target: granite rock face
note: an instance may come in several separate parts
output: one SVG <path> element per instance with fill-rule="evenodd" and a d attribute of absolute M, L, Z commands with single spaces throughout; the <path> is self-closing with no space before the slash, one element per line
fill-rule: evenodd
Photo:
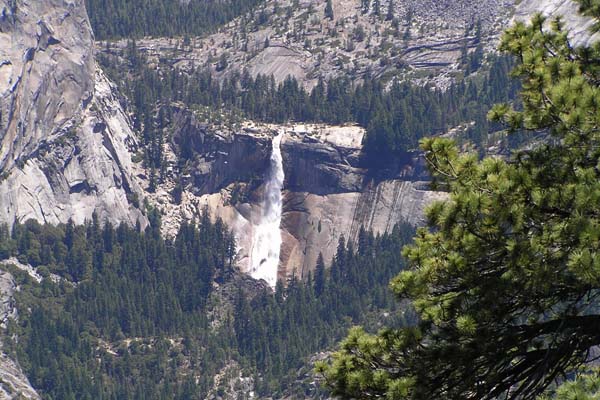
<path fill-rule="evenodd" d="M 0 399 L 28 399 L 39 400 L 40 397 L 31 385 L 24 373 L 19 364 L 6 354 L 2 347 L 2 342 L 0 342 Z M 0 269 L 0 330 L 6 329 L 8 320 L 17 318 L 18 316 L 14 294 L 19 289 L 11 273 L 4 270 Z"/>
<path fill-rule="evenodd" d="M 50 223 L 66 222 L 70 217 L 77 223 L 81 223 L 95 212 L 103 219 L 116 223 L 123 222 L 134 224 L 139 220 L 144 226 L 146 217 L 129 202 L 141 191 L 130 174 L 131 152 L 137 144 L 130 127 L 130 122 L 116 96 L 116 89 L 95 65 L 93 39 L 83 0 L 52 0 L 46 1 L 0 0 L 0 43 L 9 43 L 0 47 L 0 138 L 2 142 L 0 153 L 0 221 L 11 223 L 16 219 L 21 221 L 31 218 Z"/>
<path fill-rule="evenodd" d="M 75 114 L 80 114 L 92 97 L 94 86 L 93 74 L 95 66 L 91 47 L 93 40 L 82 1 L 68 2 L 64 0 L 36 1 L 1 0 L 0 42 L 10 44 L 0 46 L 0 93 L 2 97 L 2 148 L 0 152 L 0 164 L 3 168 L 10 167 L 27 155 L 32 154 L 43 140 L 47 140 L 69 125 Z"/>
<path fill-rule="evenodd" d="M 283 242 L 280 257 L 279 277 L 284 279 L 293 274 L 305 277 L 314 267 L 320 252 L 328 262 L 334 254 L 339 237 L 356 242 L 361 226 L 376 233 L 390 232 L 396 223 L 405 222 L 415 225 L 422 223 L 424 207 L 433 200 L 443 198 L 444 194 L 429 190 L 424 162 L 416 153 L 407 154 L 388 170 L 375 175 L 364 164 L 361 144 L 364 130 L 358 126 L 294 125 L 247 125 L 233 131 L 219 130 L 197 123 L 188 111 L 176 116 L 179 128 L 173 135 L 173 145 L 179 152 L 183 147 L 194 153 L 187 154 L 191 167 L 187 176 L 180 177 L 185 187 L 182 203 L 174 206 L 165 195 L 154 202 L 162 207 L 164 228 L 171 234 L 175 231 L 172 225 L 194 218 L 207 209 L 214 218 L 220 217 L 236 234 L 238 249 L 238 265 L 243 272 L 249 268 L 249 251 L 256 226 L 260 218 L 260 207 L 271 150 L 271 139 L 278 132 L 284 132 L 281 147 L 285 175 L 281 229 Z"/>
<path fill-rule="evenodd" d="M 417 153 L 408 153 L 386 171 L 381 171 L 376 174 L 365 166 L 362 160 L 362 138 L 365 130 L 354 126 L 339 127 L 315 126 L 309 128 L 295 126 L 285 132 L 282 148 L 286 175 L 282 221 L 282 231 L 283 241 L 281 254 L 280 277 L 284 278 L 293 274 L 304 277 L 315 267 L 317 257 L 321 252 L 328 263 L 334 255 L 340 237 L 355 243 L 362 227 L 377 234 L 390 232 L 396 224 L 404 222 L 414 225 L 423 224 L 424 209 L 430 202 L 446 197 L 443 193 L 431 191 L 428 186 L 428 179 L 424 162 Z"/>
<path fill-rule="evenodd" d="M 580 46 L 587 45 L 600 40 L 600 33 L 592 34 L 589 29 L 593 26 L 593 19 L 579 15 L 575 12 L 580 6 L 572 0 L 523 0 L 516 6 L 514 20 L 525 21 L 530 19 L 531 15 L 539 12 L 546 16 L 550 19 L 557 16 L 561 16 L 569 33 L 569 38 L 573 46 Z"/>
<path fill-rule="evenodd" d="M 233 183 L 246 183 L 261 177 L 261 173 L 268 167 L 270 152 L 270 137 L 265 134 L 261 135 L 251 129 L 242 130 L 238 132 L 227 130 L 220 130 L 198 121 L 193 113 L 187 110 L 179 110 L 175 115 L 173 133 L 173 145 L 174 151 L 178 158 L 190 159 L 192 167 L 187 181 L 192 184 L 191 189 L 197 195 L 214 193 Z"/>

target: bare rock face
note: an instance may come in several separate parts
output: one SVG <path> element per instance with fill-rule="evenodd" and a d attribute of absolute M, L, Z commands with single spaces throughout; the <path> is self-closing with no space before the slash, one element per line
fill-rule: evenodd
<path fill-rule="evenodd" d="M 313 126 L 309 128 L 296 126 L 287 131 L 282 146 L 286 176 L 281 230 L 283 239 L 279 275 L 283 279 L 293 274 L 304 277 L 315 267 L 318 256 L 321 252 L 328 263 L 335 253 L 340 238 L 353 242 L 357 241 L 361 226 L 378 234 L 390 232 L 397 223 L 405 222 L 414 225 L 423 224 L 424 209 L 430 202 L 446 197 L 443 193 L 432 191 L 428 188 L 427 175 L 423 160 L 415 153 L 407 154 L 388 170 L 375 175 L 361 163 L 362 139 L 365 130 L 354 126 L 338 127 Z"/>
<path fill-rule="evenodd" d="M 87 17 L 83 0 L 52 0 L 46 1 L 0 0 L 0 69 L 0 138 L 2 142 L 0 153 L 0 221 L 11 223 L 15 220 L 37 219 L 41 222 L 55 223 L 66 222 L 70 217 L 77 223 L 81 223 L 95 212 L 102 218 L 115 223 L 124 222 L 135 224 L 138 220 L 145 226 L 145 217 L 129 202 L 141 192 L 130 173 L 131 159 L 129 151 L 137 146 L 129 122 L 115 95 L 116 90 L 96 66 L 93 56 L 93 37 Z"/>
<path fill-rule="evenodd" d="M 21 368 L 19 364 L 9 357 L 2 348 L 2 344 L 0 340 L 0 399 L 33 399 L 38 400 L 40 397 L 31 385 Z M 13 295 L 18 288 L 11 274 L 4 270 L 0 270 L 0 329 L 5 329 L 8 320 L 17 318 L 17 311 L 15 301 Z"/>
<path fill-rule="evenodd" d="M 94 63 L 91 47 L 93 40 L 82 1 L 68 2 L 62 0 L 40 1 L 15 1 L 1 0 L 0 7 L 2 11 L 0 42 L 7 45 L 2 45 L 0 51 L 0 91 L 2 98 L 2 148 L 0 152 L 0 164 L 3 168 L 10 167 L 22 156 L 33 153 L 38 147 L 40 142 L 55 135 L 68 124 L 76 113 L 80 113 L 92 97 L 94 83 L 93 79 Z"/>
<path fill-rule="evenodd" d="M 521 21 L 527 21 L 534 13 L 541 13 L 550 18 L 561 16 L 569 33 L 569 38 L 573 46 L 579 46 L 588 45 L 593 42 L 600 40 L 600 33 L 591 34 L 590 29 L 594 22 L 591 18 L 582 16 L 577 13 L 579 5 L 572 0 L 522 0 L 516 7 L 514 19 Z"/>
<path fill-rule="evenodd" d="M 443 198 L 444 194 L 429 190 L 423 160 L 416 154 L 407 154 L 386 172 L 375 174 L 363 165 L 361 150 L 364 129 L 356 126 L 295 125 L 254 125 L 249 123 L 233 131 L 216 130 L 196 122 L 189 112 L 176 116 L 178 130 L 174 130 L 173 145 L 179 151 L 185 148 L 192 152 L 188 176 L 180 177 L 185 187 L 180 204 L 172 204 L 167 193 L 153 195 L 163 212 L 163 228 L 169 236 L 175 232 L 174 226 L 182 221 L 196 218 L 207 209 L 213 218 L 220 218 L 235 232 L 238 249 L 238 265 L 243 272 L 249 268 L 249 253 L 256 227 L 260 220 L 265 177 L 268 169 L 272 137 L 278 132 L 284 132 L 281 147 L 285 176 L 281 225 L 282 245 L 280 256 L 279 279 L 286 279 L 293 274 L 305 277 L 315 266 L 318 255 L 322 253 L 326 261 L 330 261 L 342 236 L 347 240 L 356 241 L 361 227 L 377 233 L 390 232 L 397 223 L 404 222 L 415 225 L 422 223 L 424 207 L 433 200 Z"/>

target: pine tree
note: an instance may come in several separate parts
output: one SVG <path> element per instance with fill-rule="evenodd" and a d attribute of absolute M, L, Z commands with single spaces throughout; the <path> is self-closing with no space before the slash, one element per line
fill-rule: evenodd
<path fill-rule="evenodd" d="M 325 286 L 325 267 L 322 253 L 319 253 L 316 264 L 314 282 L 314 286 L 316 295 L 319 296 L 323 293 Z"/>
<path fill-rule="evenodd" d="M 421 322 L 401 329 L 385 329 L 377 335 L 368 335 L 360 327 L 352 330 L 329 366 L 320 365 L 334 394 L 347 398 L 384 397 L 388 399 L 423 399 L 454 398 L 459 399 L 534 398 L 558 378 L 565 376 L 587 361 L 592 347 L 600 345 L 600 318 L 596 301 L 600 283 L 600 135 L 600 46 L 572 48 L 560 19 L 552 20 L 549 31 L 544 28 L 545 18 L 537 14 L 530 25 L 518 23 L 504 34 L 501 47 L 521 60 L 514 73 L 522 79 L 522 112 L 505 104 L 494 107 L 490 114 L 492 120 L 505 122 L 513 132 L 528 130 L 548 133 L 547 142 L 517 152 L 508 160 L 492 156 L 479 161 L 476 154 L 460 154 L 452 140 L 442 138 L 424 139 L 421 144 L 436 185 L 449 191 L 447 200 L 432 204 L 427 211 L 429 228 L 420 228 L 413 244 L 402 250 L 411 267 L 392 280 L 391 287 L 398 298 L 412 301 Z M 581 1 L 582 11 L 600 21 L 600 3 L 596 0 Z"/>
<path fill-rule="evenodd" d="M 334 19 L 334 15 L 332 3 L 332 0 L 327 0 L 326 5 L 324 12 L 325 18 L 330 18 L 328 19 L 332 20 Z"/>
<path fill-rule="evenodd" d="M 386 16 L 386 20 L 390 21 L 393 20 L 394 16 L 394 7 L 393 0 L 389 0 L 387 12 Z"/>
<path fill-rule="evenodd" d="M 380 0 L 374 0 L 373 5 L 373 14 L 378 17 L 381 15 L 380 4 Z"/>

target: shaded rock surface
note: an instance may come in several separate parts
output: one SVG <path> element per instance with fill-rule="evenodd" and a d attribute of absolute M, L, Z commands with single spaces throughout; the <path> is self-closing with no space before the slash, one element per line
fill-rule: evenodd
<path fill-rule="evenodd" d="M 270 137 L 266 134 L 261 135 L 250 129 L 235 131 L 215 128 L 197 120 L 193 112 L 182 110 L 176 114 L 173 131 L 177 133 L 173 137 L 174 153 L 179 155 L 179 158 L 189 159 L 193 162 L 189 178 L 194 193 L 198 195 L 214 193 L 227 186 L 236 182 L 247 182 L 262 179 L 261 173 L 269 166 L 270 148 Z"/>

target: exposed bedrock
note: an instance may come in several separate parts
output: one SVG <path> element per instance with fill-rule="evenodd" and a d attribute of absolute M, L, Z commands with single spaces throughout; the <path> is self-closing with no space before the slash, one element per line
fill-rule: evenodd
<path fill-rule="evenodd" d="M 103 219 L 115 223 L 146 224 L 146 219 L 131 201 L 142 194 L 134 180 L 131 171 L 131 152 L 137 145 L 128 117 L 121 107 L 116 89 L 97 68 L 93 55 L 93 38 L 83 0 L 52 0 L 44 1 L 0 0 L 0 66 L 0 139 L 2 143 L 0 151 L 0 222 L 12 223 L 16 219 L 22 221 L 31 218 L 44 222 L 55 223 L 65 222 L 70 218 L 81 224 L 95 212 Z"/>
<path fill-rule="evenodd" d="M 257 181 L 262 179 L 262 175 L 269 163 L 271 140 L 269 134 L 259 134 L 249 130 L 237 132 L 215 130 L 204 123 L 197 121 L 193 113 L 186 110 L 175 112 L 173 145 L 176 153 L 182 158 L 191 160 L 192 169 L 188 178 L 191 184 L 191 189 L 195 194 L 200 195 L 215 193 L 233 183 Z"/>
<path fill-rule="evenodd" d="M 176 117 L 179 129 L 175 131 L 174 143 L 180 150 L 185 147 L 193 153 L 188 154 L 191 166 L 188 176 L 183 177 L 189 191 L 197 196 L 198 208 L 208 207 L 213 215 L 223 218 L 236 233 L 239 248 L 238 265 L 245 271 L 248 267 L 248 250 L 260 213 L 264 179 L 269 163 L 272 137 L 281 129 L 284 135 L 281 145 L 285 175 L 281 228 L 283 241 L 281 250 L 279 275 L 282 279 L 294 273 L 303 277 L 313 268 L 320 251 L 328 261 L 333 255 L 340 237 L 356 241 L 361 225 L 377 233 L 389 232 L 399 221 L 417 225 L 422 221 L 424 206 L 434 199 L 441 198 L 442 194 L 428 190 L 426 169 L 423 160 L 415 153 L 408 153 L 387 170 L 376 174 L 365 166 L 361 156 L 363 129 L 355 126 L 293 125 L 246 125 L 234 132 L 213 132 L 205 125 L 196 123 L 191 113 L 184 112 Z"/>

